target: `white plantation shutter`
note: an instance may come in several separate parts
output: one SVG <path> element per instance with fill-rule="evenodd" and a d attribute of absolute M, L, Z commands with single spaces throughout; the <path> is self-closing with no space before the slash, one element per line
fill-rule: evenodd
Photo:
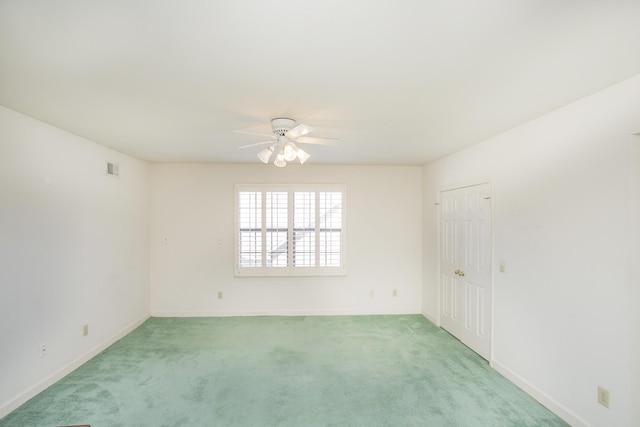
<path fill-rule="evenodd" d="M 342 194 L 338 192 L 322 192 L 319 194 L 320 204 L 319 210 L 320 222 L 320 244 L 319 248 L 320 260 L 320 266 L 324 267 L 327 266 L 336 267 L 340 265 L 342 254 Z"/>
<path fill-rule="evenodd" d="M 265 209 L 266 231 L 266 267 L 288 267 L 288 196 L 286 192 L 265 192 L 266 204 Z"/>
<path fill-rule="evenodd" d="M 238 219 L 239 229 L 238 244 L 239 266 L 244 267 L 258 267 L 262 266 L 262 199 L 260 192 L 242 192 L 238 194 Z"/>
<path fill-rule="evenodd" d="M 293 264 L 296 267 L 311 267 L 315 266 L 316 260 L 316 227 L 315 192 L 294 192 L 294 209 L 293 213 L 294 219 L 294 233 L 293 240 L 294 244 L 293 257 L 294 255 Z"/>
<path fill-rule="evenodd" d="M 238 257 L 236 275 L 320 275 L 345 273 L 344 250 L 344 209 L 345 187 L 341 185 L 299 185 L 277 186 L 253 185 L 236 185 L 236 213 L 237 235 L 236 246 Z"/>

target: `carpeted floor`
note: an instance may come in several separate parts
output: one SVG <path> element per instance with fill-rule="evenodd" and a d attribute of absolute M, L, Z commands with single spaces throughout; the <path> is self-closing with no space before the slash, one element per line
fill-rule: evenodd
<path fill-rule="evenodd" d="M 56 426 L 89 423 L 92 427 L 141 426 L 488 426 L 567 426 L 564 422 L 489 367 L 488 363 L 420 315 L 392 316 L 184 318 L 151 318 L 130 334 L 78 369 L 1 420 L 0 427 Z"/>

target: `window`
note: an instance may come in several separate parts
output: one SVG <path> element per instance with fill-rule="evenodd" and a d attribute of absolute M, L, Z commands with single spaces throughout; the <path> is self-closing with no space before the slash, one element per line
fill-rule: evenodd
<path fill-rule="evenodd" d="M 336 275 L 345 273 L 344 252 L 344 207 L 345 189 L 344 185 L 303 185 L 279 186 L 257 185 L 236 185 L 236 275 Z"/>

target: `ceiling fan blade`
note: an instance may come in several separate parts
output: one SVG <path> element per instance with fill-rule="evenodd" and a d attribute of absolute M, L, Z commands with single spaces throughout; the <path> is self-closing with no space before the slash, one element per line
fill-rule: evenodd
<path fill-rule="evenodd" d="M 291 138 L 295 139 L 299 137 L 307 134 L 313 131 L 313 128 L 309 126 L 303 124 L 299 124 L 288 131 L 287 131 L 285 135 L 290 138 Z"/>
<path fill-rule="evenodd" d="M 339 139 L 335 138 L 312 137 L 300 137 L 295 140 L 296 143 L 308 144 L 325 145 L 329 145 L 331 146 L 339 144 Z"/>
<path fill-rule="evenodd" d="M 231 131 L 235 133 L 253 135 L 265 137 L 269 137 L 273 138 L 275 137 L 271 134 L 260 133 L 244 131 L 238 130 L 234 130 L 236 131 Z"/>
<path fill-rule="evenodd" d="M 241 149 L 258 146 L 268 144 L 272 144 L 276 141 L 272 140 L 268 140 L 270 141 L 264 141 L 247 145 L 241 146 L 237 148 Z"/>

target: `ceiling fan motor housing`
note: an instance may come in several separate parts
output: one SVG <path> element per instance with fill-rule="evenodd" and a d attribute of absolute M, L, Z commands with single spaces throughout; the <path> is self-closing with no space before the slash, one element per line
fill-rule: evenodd
<path fill-rule="evenodd" d="M 276 118 L 271 120 L 272 129 L 274 134 L 281 136 L 283 136 L 291 129 L 296 126 L 296 121 L 292 119 L 288 118 Z"/>

